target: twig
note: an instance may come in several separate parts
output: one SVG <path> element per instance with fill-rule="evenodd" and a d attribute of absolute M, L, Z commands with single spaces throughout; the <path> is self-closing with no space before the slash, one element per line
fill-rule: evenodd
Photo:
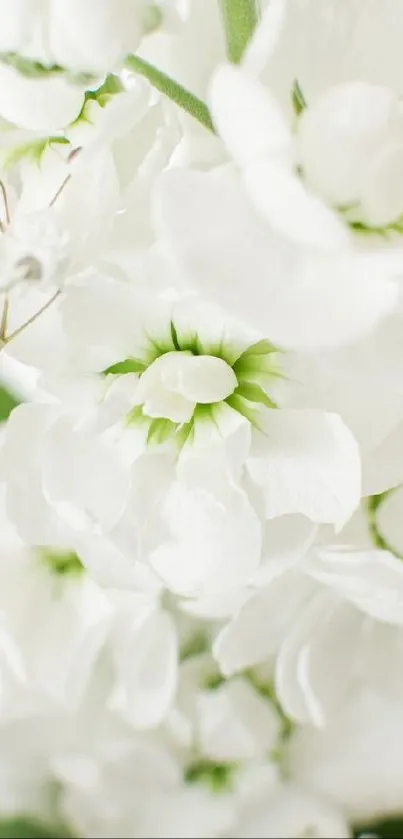
<path fill-rule="evenodd" d="M 49 207 L 53 207 L 56 202 L 60 196 L 71 179 L 72 175 L 73 174 L 69 173 L 64 180 L 49 203 Z M 82 147 L 78 147 L 73 149 L 68 156 L 67 160 L 68 164 L 72 162 L 82 149 Z"/>
<path fill-rule="evenodd" d="M 0 188 L 3 198 L 4 205 L 6 221 L 7 225 L 9 225 L 11 221 L 10 209 L 9 206 L 7 192 L 3 181 L 0 178 Z"/>
<path fill-rule="evenodd" d="M 71 179 L 71 174 L 69 174 L 64 180 L 49 203 L 49 207 L 53 207 L 57 200 L 64 190 L 66 186 Z"/>
<path fill-rule="evenodd" d="M 31 325 L 48 309 L 61 293 L 60 288 L 40 309 L 25 322 L 11 333 L 4 341 L 3 346 L 7 345 L 9 343 L 25 330 L 25 329 Z"/>
<path fill-rule="evenodd" d="M 9 310 L 9 299 L 6 295 L 4 302 L 2 314 L 0 324 L 0 340 L 6 342 L 7 338 L 6 337 L 8 318 Z"/>

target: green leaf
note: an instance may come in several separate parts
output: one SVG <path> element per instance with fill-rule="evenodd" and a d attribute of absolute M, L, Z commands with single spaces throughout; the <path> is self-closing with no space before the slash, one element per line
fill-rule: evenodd
<path fill-rule="evenodd" d="M 364 827 L 355 828 L 354 835 L 357 839 L 362 836 L 370 834 L 379 837 L 382 839 L 402 839 L 403 835 L 403 819 L 395 818 L 397 819 L 384 820 L 376 822 Z"/>
<path fill-rule="evenodd" d="M 60 832 L 55 832 L 45 828 L 37 822 L 22 818 L 0 821 L 0 839 L 63 839 L 66 835 L 62 829 Z"/>
<path fill-rule="evenodd" d="M 221 11 L 225 30 L 227 46 L 227 56 L 229 60 L 234 63 L 240 62 L 247 45 L 256 27 L 258 19 L 257 3 L 256 0 L 220 0 Z"/>
<path fill-rule="evenodd" d="M 111 374 L 116 375 L 122 375 L 132 373 L 141 373 L 145 371 L 146 365 L 145 363 L 137 359 L 129 358 L 122 361 L 116 363 L 112 365 L 103 371 L 102 375 L 107 375 Z"/>
<path fill-rule="evenodd" d="M 0 422 L 4 422 L 9 416 L 12 410 L 19 404 L 19 400 L 13 395 L 4 387 L 0 386 Z"/>
<path fill-rule="evenodd" d="M 148 62 L 136 55 L 132 54 L 126 58 L 125 64 L 128 69 L 141 75 L 147 79 L 151 85 L 192 116 L 206 128 L 214 133 L 214 128 L 209 110 L 204 102 L 167 75 Z"/>

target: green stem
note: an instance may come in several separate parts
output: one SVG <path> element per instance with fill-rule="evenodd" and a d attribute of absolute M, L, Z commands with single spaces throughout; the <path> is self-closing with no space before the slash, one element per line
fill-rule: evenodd
<path fill-rule="evenodd" d="M 239 63 L 247 45 L 255 29 L 258 19 L 258 13 L 257 0 L 219 0 L 225 29 L 227 45 L 227 55 L 230 62 Z"/>
<path fill-rule="evenodd" d="M 126 58 L 125 64 L 127 68 L 145 77 L 157 90 L 165 95 L 172 101 L 201 123 L 206 128 L 214 132 L 214 128 L 209 111 L 205 103 L 196 96 L 191 93 L 170 77 L 143 59 L 133 54 Z"/>

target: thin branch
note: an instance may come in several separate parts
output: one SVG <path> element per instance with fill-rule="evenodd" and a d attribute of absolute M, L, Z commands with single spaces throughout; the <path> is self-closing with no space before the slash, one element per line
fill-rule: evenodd
<path fill-rule="evenodd" d="M 72 177 L 72 173 L 69 173 L 64 180 L 49 203 L 49 207 L 53 207 L 60 196 L 71 179 Z M 68 164 L 72 162 L 82 149 L 82 147 L 78 147 L 73 149 L 68 156 L 67 160 Z"/>
<path fill-rule="evenodd" d="M 61 294 L 61 290 L 59 289 L 40 309 L 25 322 L 11 333 L 4 341 L 3 347 L 4 346 L 9 343 L 19 335 L 27 328 L 31 325 L 46 311 Z"/>
<path fill-rule="evenodd" d="M 6 336 L 8 319 L 9 309 L 9 299 L 6 295 L 4 302 L 2 314 L 0 324 L 0 340 L 6 343 L 7 339 Z"/>
<path fill-rule="evenodd" d="M 11 217 L 9 205 L 8 200 L 7 192 L 3 181 L 0 178 L 0 188 L 3 198 L 6 220 L 7 225 L 9 225 L 11 221 Z"/>
<path fill-rule="evenodd" d="M 72 175 L 71 176 L 71 172 L 64 180 L 49 203 L 49 207 L 53 207 L 60 196 L 71 179 Z"/>

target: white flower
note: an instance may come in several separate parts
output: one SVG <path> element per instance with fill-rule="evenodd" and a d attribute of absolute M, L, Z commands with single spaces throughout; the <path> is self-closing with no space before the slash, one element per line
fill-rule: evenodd
<path fill-rule="evenodd" d="M 336 9 L 326 0 L 320 13 L 309 2 L 306 6 L 304 28 L 311 25 L 320 42 L 301 55 L 297 30 L 300 4 L 278 4 L 281 14 L 269 8 L 250 45 L 243 70 L 223 65 L 214 76 L 211 87 L 211 103 L 213 119 L 233 159 L 240 166 L 243 180 L 253 203 L 274 228 L 294 240 L 317 247 L 347 246 L 349 242 L 360 249 L 365 233 L 374 251 L 385 237 L 397 245 L 403 207 L 403 194 L 399 187 L 403 145 L 403 119 L 396 81 L 389 72 L 383 73 L 368 55 L 363 67 L 356 26 L 367 29 L 364 39 L 373 38 L 379 21 L 375 5 L 370 8 L 366 22 L 358 10 L 342 5 Z M 332 48 L 321 52 L 329 36 L 329 20 L 334 20 L 336 56 L 339 51 L 339 66 L 332 64 L 335 58 Z M 283 86 L 289 83 L 287 106 L 293 102 L 297 115 L 291 115 L 285 106 Z M 385 256 L 385 271 L 391 276 L 400 268 Z M 346 42 L 339 37 L 343 31 L 346 41 L 350 39 L 349 24 L 354 34 L 346 62 Z M 267 25 L 270 19 L 277 16 L 274 36 Z M 312 54 L 316 54 L 315 79 L 312 73 Z M 262 68 L 267 87 L 256 77 L 262 75 Z M 398 60 L 398 54 L 392 49 L 391 60 Z M 390 37 L 390 24 L 385 24 Z"/>

